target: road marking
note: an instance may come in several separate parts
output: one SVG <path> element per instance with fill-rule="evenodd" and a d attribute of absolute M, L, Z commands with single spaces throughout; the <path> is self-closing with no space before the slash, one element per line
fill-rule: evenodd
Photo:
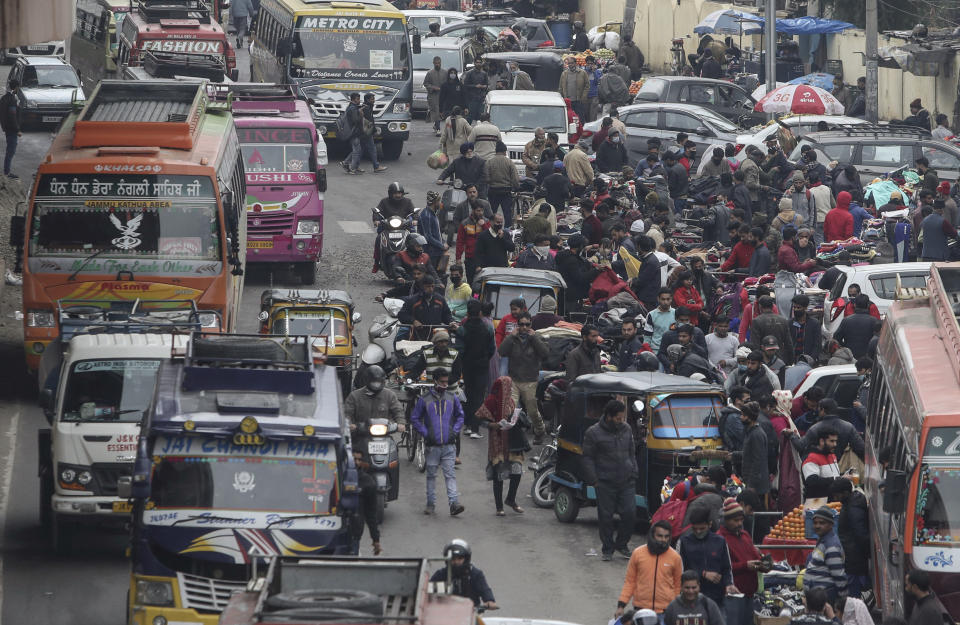
<path fill-rule="evenodd" d="M 372 234 L 373 231 L 368 223 L 363 221 L 347 221 L 339 220 L 338 223 L 343 231 L 348 234 Z"/>
<path fill-rule="evenodd" d="M 5 546 L 6 514 L 7 512 L 15 460 L 17 433 L 20 417 L 21 409 L 18 401 L 16 410 L 12 416 L 8 429 L 3 436 L 7 439 L 9 446 L 9 453 L 2 467 L 4 473 L 0 482 L 0 547 Z M 0 624 L 2 624 L 3 584 L 3 551 L 0 551 Z"/>

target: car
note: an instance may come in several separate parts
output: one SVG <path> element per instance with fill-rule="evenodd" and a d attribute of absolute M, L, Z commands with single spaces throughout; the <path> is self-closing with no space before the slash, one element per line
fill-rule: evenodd
<path fill-rule="evenodd" d="M 526 144 L 534 138 L 534 132 L 537 127 L 541 127 L 547 132 L 556 132 L 561 138 L 561 145 L 572 143 L 577 133 L 577 123 L 570 120 L 567 101 L 555 91 L 531 91 L 493 90 L 486 95 L 484 110 L 490 114 L 490 121 L 500 129 L 502 141 L 507 145 L 509 158 L 523 171 L 522 153 Z"/>
<path fill-rule="evenodd" d="M 65 60 L 65 41 L 60 40 L 20 46 L 9 48 L 0 48 L 0 64 L 11 64 L 17 59 L 26 56 L 54 56 Z"/>
<path fill-rule="evenodd" d="M 468 40 L 454 37 L 426 37 L 421 40 L 421 52 L 413 55 L 413 112 L 428 112 L 427 93 L 423 83 L 424 78 L 428 71 L 433 68 L 433 58 L 439 56 L 442 60 L 442 68 L 445 78 L 447 70 L 454 67 L 461 76 L 466 67 L 474 62 L 473 49 Z"/>
<path fill-rule="evenodd" d="M 55 56 L 24 56 L 17 59 L 8 76 L 8 81 L 16 79 L 21 84 L 17 93 L 22 126 L 35 126 L 49 124 L 59 124 L 73 109 L 74 101 L 83 101 L 84 95 L 80 80 L 74 68 L 63 60 Z"/>
<path fill-rule="evenodd" d="M 439 23 L 441 28 L 453 23 L 464 21 L 465 17 L 464 13 L 457 11 L 453 11 L 429 9 L 413 9 L 401 11 L 406 16 L 408 25 L 415 27 L 420 35 L 425 37 L 429 32 L 429 26 L 433 23 Z"/>
<path fill-rule="evenodd" d="M 645 103 L 625 106 L 618 109 L 618 117 L 624 123 L 627 132 L 626 145 L 630 162 L 634 163 L 647 157 L 647 140 L 654 138 L 660 139 L 664 147 L 674 144 L 677 132 L 686 132 L 690 140 L 697 144 L 698 153 L 703 156 L 707 147 L 719 143 L 734 142 L 738 134 L 742 132 L 741 128 L 713 111 L 699 106 L 684 104 L 669 104 Z M 600 129 L 601 119 L 583 125 L 583 138 L 589 137 Z"/>
<path fill-rule="evenodd" d="M 737 137 L 735 145 L 736 154 L 735 158 L 739 161 L 746 159 L 746 147 L 752 145 L 766 151 L 766 141 L 777 133 L 780 127 L 785 127 L 796 137 L 817 131 L 819 125 L 822 121 L 832 127 L 862 125 L 868 123 L 864 119 L 839 115 L 790 115 L 769 123 L 751 128 L 748 132 Z"/>
<path fill-rule="evenodd" d="M 788 158 L 792 161 L 799 159 L 803 145 L 811 145 L 817 152 L 818 161 L 826 165 L 833 161 L 843 164 L 853 164 L 859 172 L 861 184 L 867 185 L 874 179 L 904 166 L 913 167 L 917 158 L 926 157 L 941 180 L 947 180 L 953 185 L 960 177 L 960 147 L 934 138 L 926 130 L 912 126 L 894 125 L 877 126 L 864 125 L 860 127 L 809 133 L 798 138 L 798 144 Z"/>
<path fill-rule="evenodd" d="M 767 122 L 766 114 L 753 111 L 756 101 L 744 88 L 728 81 L 703 78 L 676 76 L 657 76 L 645 79 L 634 99 L 635 104 L 653 102 L 691 104 L 710 109 L 738 125 L 748 126 Z"/>
<path fill-rule="evenodd" d="M 527 23 L 527 31 L 523 35 L 527 38 L 528 50 L 554 47 L 555 41 L 553 34 L 545 20 L 541 19 L 523 17 L 511 10 L 488 10 L 465 13 L 465 21 L 441 27 L 440 36 L 472 37 L 478 25 L 487 27 L 487 33 L 495 28 L 494 34 L 498 35 L 503 29 L 511 26 L 522 18 Z"/>
<path fill-rule="evenodd" d="M 836 266 L 840 273 L 829 289 L 824 301 L 824 312 L 821 336 L 825 342 L 831 340 L 843 319 L 848 301 L 847 288 L 855 283 L 877 308 L 881 316 L 885 315 L 895 299 L 898 279 L 902 287 L 913 288 L 926 286 L 930 273 L 931 262 L 906 262 L 869 265 L 847 266 L 840 265 Z"/>
<path fill-rule="evenodd" d="M 834 399 L 838 406 L 838 416 L 849 421 L 849 416 L 853 403 L 857 398 L 859 389 L 862 383 L 858 377 L 855 364 L 846 364 L 842 365 L 831 365 L 814 368 L 805 376 L 800 385 L 793 390 L 793 397 L 799 397 L 815 386 L 823 389 L 826 397 Z"/>

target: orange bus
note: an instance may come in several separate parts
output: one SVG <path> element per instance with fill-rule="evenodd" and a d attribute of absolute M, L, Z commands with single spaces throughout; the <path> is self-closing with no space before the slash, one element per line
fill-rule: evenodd
<path fill-rule="evenodd" d="M 103 308 L 105 302 L 123 300 L 195 300 L 209 331 L 235 330 L 242 288 L 246 246 L 245 172 L 230 108 L 210 104 L 202 83 L 167 81 L 102 81 L 82 110 L 66 117 L 37 173 L 26 218 L 23 282 L 24 338 L 28 368 L 35 371 L 48 344 L 59 336 L 59 316 L 82 312 L 84 299 Z"/>
<path fill-rule="evenodd" d="M 864 490 L 871 508 L 872 568 L 877 607 L 884 616 L 904 616 L 912 603 L 904 592 L 904 575 L 914 568 L 922 569 L 930 573 L 932 588 L 956 622 L 960 617 L 960 419 L 960 264 L 933 264 L 926 295 L 895 302 L 887 315 L 879 340 L 868 402 Z"/>

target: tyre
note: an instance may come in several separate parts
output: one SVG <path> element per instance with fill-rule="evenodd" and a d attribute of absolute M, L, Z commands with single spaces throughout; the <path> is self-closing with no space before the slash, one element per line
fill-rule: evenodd
<path fill-rule="evenodd" d="M 399 446 L 405 448 L 408 462 L 412 462 L 415 457 L 415 437 L 409 425 L 408 428 L 401 436 Z"/>
<path fill-rule="evenodd" d="M 378 492 L 376 498 L 376 520 L 378 525 L 382 525 L 384 519 L 385 509 L 387 505 L 386 496 L 388 495 L 384 492 Z"/>
<path fill-rule="evenodd" d="M 269 607 L 284 610 L 291 609 L 320 611 L 335 610 L 347 610 L 360 612 L 367 616 L 372 614 L 378 616 L 383 615 L 383 600 L 378 596 L 368 592 L 343 589 L 325 589 L 321 590 L 307 589 L 286 593 L 279 593 L 268 598 L 266 602 Z"/>
<path fill-rule="evenodd" d="M 566 523 L 573 523 L 576 519 L 578 515 L 580 504 L 575 492 L 570 487 L 561 486 L 556 490 L 554 502 L 554 512 L 559 522 Z"/>
<path fill-rule="evenodd" d="M 403 151 L 403 141 L 397 140 L 381 141 L 382 149 L 383 159 L 393 161 L 399 159 Z"/>
<path fill-rule="evenodd" d="M 316 278 L 316 267 L 314 262 L 306 262 L 304 263 L 298 263 L 295 269 L 298 277 L 303 285 L 311 285 L 315 284 Z"/>
<path fill-rule="evenodd" d="M 73 525 L 54 514 L 51 514 L 50 533 L 51 543 L 55 553 L 59 556 L 65 556 L 69 555 L 72 548 L 73 530 Z"/>
<path fill-rule="evenodd" d="M 54 493 L 54 487 L 52 477 L 49 470 L 45 470 L 41 476 L 41 482 L 39 491 L 39 519 L 42 528 L 49 530 L 52 520 L 53 515 L 52 510 L 52 497 Z"/>
<path fill-rule="evenodd" d="M 358 610 L 318 607 L 302 607 L 282 609 L 270 612 L 268 616 L 301 621 L 308 620 L 329 623 L 362 622 L 369 622 L 371 618 L 371 613 Z M 375 615 L 381 616 L 382 612 Z"/>
<path fill-rule="evenodd" d="M 414 464 L 418 471 L 422 473 L 425 472 L 426 462 L 425 454 L 426 456 L 425 443 L 423 437 L 419 435 L 416 435 L 414 449 L 415 449 L 414 456 Z"/>
<path fill-rule="evenodd" d="M 531 486 L 531 497 L 535 506 L 542 508 L 550 508 L 554 506 L 555 497 L 550 476 L 555 473 L 555 467 L 549 467 L 537 473 L 535 478 Z"/>

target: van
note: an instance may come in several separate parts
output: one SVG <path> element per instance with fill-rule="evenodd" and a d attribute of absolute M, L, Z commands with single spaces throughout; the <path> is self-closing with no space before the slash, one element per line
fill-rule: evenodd
<path fill-rule="evenodd" d="M 414 113 L 428 111 L 427 94 L 423 81 L 428 71 L 433 68 L 433 58 L 439 56 L 442 61 L 441 65 L 445 77 L 448 70 L 452 68 L 457 70 L 458 75 L 462 75 L 467 66 L 473 64 L 474 60 L 473 49 L 470 44 L 469 40 L 450 37 L 426 37 L 421 40 L 421 52 L 413 54 L 413 100 L 412 105 Z"/>
<path fill-rule="evenodd" d="M 418 34 L 425 37 L 430 32 L 429 27 L 431 23 L 439 23 L 441 29 L 453 23 L 462 22 L 466 19 L 465 14 L 461 12 L 435 9 L 414 9 L 401 11 L 407 18 L 408 25 L 412 27 L 416 27 Z"/>
<path fill-rule="evenodd" d="M 130 9 L 130 3 L 126 0 L 77 0 L 76 8 L 75 29 L 70 39 L 67 51 L 70 63 L 89 86 L 90 91 L 101 79 L 116 77 L 118 69 L 117 59 L 118 51 L 117 28 Z"/>
<path fill-rule="evenodd" d="M 577 135 L 577 123 L 569 121 L 566 101 L 557 92 L 533 91 L 496 90 L 488 93 L 485 100 L 484 110 L 490 114 L 490 121 L 500 129 L 502 141 L 506 144 L 509 157 L 519 167 L 523 167 L 522 154 L 525 145 L 533 139 L 536 128 L 541 127 L 547 132 L 554 132 L 565 139 L 560 143 L 573 143 L 572 135 Z"/>

